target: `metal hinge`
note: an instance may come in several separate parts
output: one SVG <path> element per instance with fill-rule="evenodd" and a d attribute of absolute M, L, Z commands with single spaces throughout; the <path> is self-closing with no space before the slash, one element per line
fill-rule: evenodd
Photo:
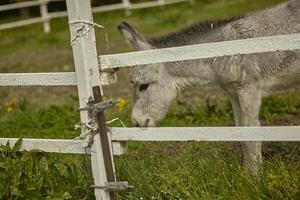
<path fill-rule="evenodd" d="M 104 185 L 106 186 L 102 186 L 92 185 L 93 188 L 100 189 L 110 192 L 112 191 L 114 192 L 118 192 L 125 191 L 131 188 L 133 188 L 133 186 L 130 186 L 128 182 L 126 181 L 122 181 L 120 182 L 109 182 Z"/>
<path fill-rule="evenodd" d="M 116 100 L 112 99 L 110 100 L 109 100 L 93 104 L 83 108 L 79 108 L 79 110 L 85 110 L 90 111 L 88 112 L 92 115 L 98 114 L 96 113 L 102 112 L 109 108 L 114 106 L 116 104 Z"/>

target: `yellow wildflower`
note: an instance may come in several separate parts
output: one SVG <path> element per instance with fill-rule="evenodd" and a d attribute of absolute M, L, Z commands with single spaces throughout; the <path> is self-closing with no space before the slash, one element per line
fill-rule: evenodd
<path fill-rule="evenodd" d="M 10 100 L 5 104 L 5 108 L 6 112 L 11 112 L 12 111 L 14 106 L 15 106 L 16 102 L 16 98 L 15 100 L 14 98 Z"/>
<path fill-rule="evenodd" d="M 125 108 L 128 103 L 128 100 L 127 100 L 123 98 L 118 98 L 117 100 L 117 104 L 116 105 L 119 111 L 121 111 Z"/>

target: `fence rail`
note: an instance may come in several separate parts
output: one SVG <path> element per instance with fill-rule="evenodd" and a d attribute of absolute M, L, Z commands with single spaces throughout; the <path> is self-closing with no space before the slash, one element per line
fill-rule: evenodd
<path fill-rule="evenodd" d="M 300 49 L 300 34 L 293 34 L 289 35 L 285 35 L 266 37 L 248 39 L 204 44 L 168 48 L 145 51 L 132 52 L 128 53 L 106 55 L 98 56 L 101 64 L 101 70 L 109 68 L 132 66 L 166 62 L 171 62 L 216 57 L 227 56 L 239 54 L 248 54 L 270 52 L 282 51 Z M 40 86 L 44 86 L 77 85 L 77 82 L 75 72 L 57 72 L 55 73 L 4 73 L 0 74 L 0 86 L 32 86 L 36 85 Z M 103 79 L 102 84 L 106 84 L 109 82 Z"/>
<path fill-rule="evenodd" d="M 103 69 L 112 68 L 132 66 L 168 62 L 172 62 L 188 60 L 208 58 L 246 54 L 260 53 L 282 51 L 300 49 L 300 34 L 291 34 L 289 35 L 283 35 L 267 37 L 255 38 L 239 40 L 227 41 L 213 43 L 201 44 L 177 47 L 157 49 L 153 50 L 141 51 L 126 53 L 118 54 L 106 55 L 98 56 Z"/>
<path fill-rule="evenodd" d="M 4 73 L 0 74 L 0 86 L 64 86 L 77 85 L 77 82 L 75 72 L 59 72 L 55 73 Z"/>
<path fill-rule="evenodd" d="M 20 150 L 21 151 L 26 150 L 28 151 L 32 150 L 36 150 L 43 151 L 51 153 L 56 153 L 77 154 L 91 154 L 91 149 L 87 147 L 87 148 L 83 147 L 82 144 L 73 140 L 61 139 L 43 139 L 25 138 L 27 139 L 22 139 L 22 144 Z M 0 145 L 5 145 L 9 142 L 10 147 L 13 147 L 15 144 L 19 139 L 17 138 L 0 138 Z M 115 155 L 121 155 L 123 152 L 123 150 L 119 143 L 112 142 L 112 147 L 114 156 Z"/>
<path fill-rule="evenodd" d="M 51 19 L 63 17 L 68 16 L 67 11 L 52 12 L 48 12 L 48 4 L 52 2 L 60 2 L 66 0 L 36 0 L 34 1 L 29 1 L 11 4 L 4 5 L 0 6 L 0 12 L 18 9 L 27 8 L 35 6 L 40 6 L 40 11 L 41 17 L 32 18 L 3 24 L 0 24 L 0 30 L 15 28 L 24 26 L 37 23 L 43 23 L 43 28 L 45 33 L 51 32 L 50 21 Z M 130 10 L 146 8 L 158 6 L 162 6 L 172 4 L 184 2 L 188 1 L 192 2 L 194 0 L 160 0 L 147 2 L 137 3 L 132 3 L 128 0 L 122 0 L 122 3 L 100 6 L 92 8 L 93 13 L 104 12 L 123 9 L 126 11 L 126 15 L 130 15 Z"/>
<path fill-rule="evenodd" d="M 206 141 L 274 141 L 296 141 L 300 142 L 300 126 L 278 126 L 274 127 L 266 126 L 265 127 L 261 126 L 262 127 L 163 127 L 147 128 L 143 129 L 139 128 L 111 128 L 111 135 L 112 141 L 197 141 L 201 142 Z"/>
<path fill-rule="evenodd" d="M 126 141 L 146 141 L 150 142 L 157 141 L 196 141 L 200 142 L 211 141 L 267 141 L 278 142 L 287 141 L 300 142 L 300 126 L 278 126 L 274 127 L 163 127 L 147 128 L 143 129 L 139 128 L 110 128 L 113 154 L 116 155 L 120 155 L 124 152 L 119 142 Z M 38 150 L 47 152 L 58 153 L 89 154 L 91 153 L 91 148 L 83 148 L 82 144 L 73 140 L 59 139 L 33 139 L 27 138 L 23 140 L 22 145 L 20 150 Z M 0 145 L 5 145 L 8 141 L 12 148 L 18 139 L 16 138 L 0 138 Z"/>

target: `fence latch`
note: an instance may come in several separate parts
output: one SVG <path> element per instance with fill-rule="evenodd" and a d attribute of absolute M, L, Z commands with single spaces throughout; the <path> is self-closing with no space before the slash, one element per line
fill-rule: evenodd
<path fill-rule="evenodd" d="M 130 186 L 128 182 L 126 181 L 122 181 L 120 182 L 109 182 L 104 185 L 106 186 L 100 186 L 92 185 L 93 188 L 100 189 L 110 192 L 112 191 L 113 192 L 118 192 L 125 191 L 131 188 L 133 188 L 133 186 Z"/>

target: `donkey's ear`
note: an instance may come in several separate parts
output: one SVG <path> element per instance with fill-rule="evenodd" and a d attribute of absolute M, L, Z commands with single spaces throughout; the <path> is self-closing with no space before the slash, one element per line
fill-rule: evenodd
<path fill-rule="evenodd" d="M 150 50 L 155 48 L 140 34 L 126 22 L 122 22 L 122 23 L 118 25 L 118 29 L 125 39 L 129 46 L 135 50 Z"/>

